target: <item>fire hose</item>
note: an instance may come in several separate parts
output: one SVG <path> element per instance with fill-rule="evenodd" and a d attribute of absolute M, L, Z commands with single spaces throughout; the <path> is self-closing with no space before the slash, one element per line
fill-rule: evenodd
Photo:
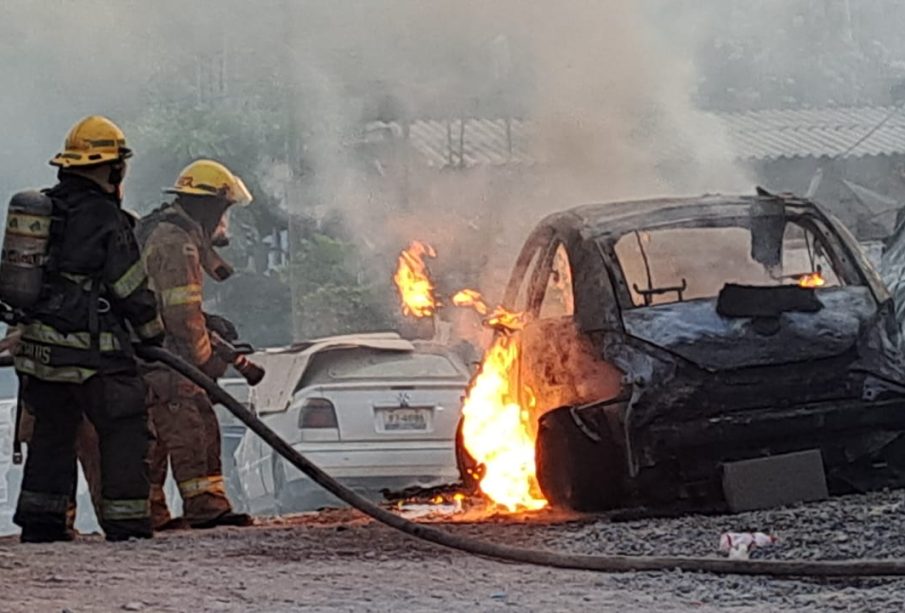
<path fill-rule="evenodd" d="M 193 381 L 206 391 L 212 399 L 221 404 L 279 454 L 316 483 L 341 500 L 378 521 L 410 536 L 452 549 L 497 560 L 551 567 L 612 573 L 644 571 L 663 571 L 676 570 L 725 574 L 763 575 L 777 577 L 805 577 L 905 576 L 905 559 L 816 561 L 798 560 L 743 560 L 682 556 L 599 555 L 571 554 L 509 546 L 454 534 L 444 530 L 410 521 L 374 503 L 336 481 L 295 449 L 216 383 L 191 364 L 161 348 L 138 346 L 135 351 L 144 360 L 161 362 Z"/>

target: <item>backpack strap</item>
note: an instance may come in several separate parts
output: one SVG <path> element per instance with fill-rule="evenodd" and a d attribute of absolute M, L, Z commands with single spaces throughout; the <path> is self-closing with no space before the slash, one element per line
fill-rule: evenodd
<path fill-rule="evenodd" d="M 45 275 L 54 275 L 59 272 L 59 257 L 66 231 L 66 227 L 68 219 L 68 207 L 65 201 L 57 197 L 54 188 L 47 188 L 41 191 L 50 198 L 53 206 L 52 211 L 48 245 L 44 263 Z"/>

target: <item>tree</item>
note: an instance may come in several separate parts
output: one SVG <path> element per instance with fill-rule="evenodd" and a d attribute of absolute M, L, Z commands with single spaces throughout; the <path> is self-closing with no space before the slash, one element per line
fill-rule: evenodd
<path fill-rule="evenodd" d="M 389 279 L 369 282 L 358 259 L 359 254 L 354 244 L 339 237 L 327 235 L 324 227 L 309 219 L 299 224 L 302 228 L 295 252 L 291 254 L 291 273 L 296 284 L 292 296 L 300 316 L 297 322 L 297 334 L 303 338 L 312 338 L 345 333 L 385 330 L 394 324 L 386 305 L 391 304 Z"/>

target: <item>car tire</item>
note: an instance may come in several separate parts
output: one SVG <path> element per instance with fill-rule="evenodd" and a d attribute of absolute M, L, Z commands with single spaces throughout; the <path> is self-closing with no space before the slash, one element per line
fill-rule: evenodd
<path fill-rule="evenodd" d="M 538 483 L 544 495 L 552 506 L 586 512 L 607 510 L 619 506 L 622 498 L 621 476 L 623 464 L 607 429 L 594 428 L 593 434 L 601 440 L 594 440 L 580 428 L 572 414 L 570 407 L 563 407 L 548 412 L 540 418 L 536 446 L 536 466 Z"/>
<path fill-rule="evenodd" d="M 455 441 L 455 451 L 457 466 L 462 484 L 466 492 L 477 492 L 479 484 L 480 466 L 464 446 L 463 431 L 464 418 L 460 417 L 456 430 Z"/>

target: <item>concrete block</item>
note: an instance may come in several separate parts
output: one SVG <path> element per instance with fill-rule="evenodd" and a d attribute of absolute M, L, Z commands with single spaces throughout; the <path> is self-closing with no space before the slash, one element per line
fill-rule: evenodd
<path fill-rule="evenodd" d="M 828 497 L 828 492 L 822 458 L 820 450 L 814 449 L 804 451 L 726 463 L 723 466 L 723 491 L 730 510 L 737 512 L 771 508 L 801 502 L 821 500 Z"/>

